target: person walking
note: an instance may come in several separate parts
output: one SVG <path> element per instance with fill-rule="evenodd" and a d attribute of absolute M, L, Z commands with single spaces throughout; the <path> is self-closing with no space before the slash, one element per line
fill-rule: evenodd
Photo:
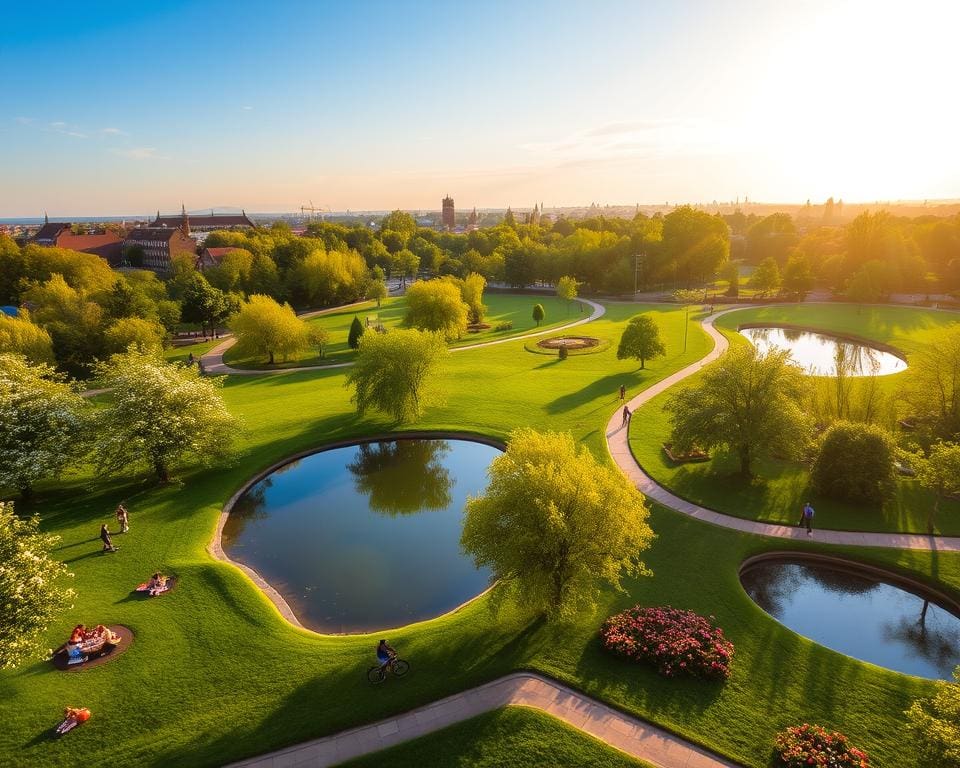
<path fill-rule="evenodd" d="M 626 394 L 625 386 L 621 384 L 619 388 L 619 398 L 622 403 L 625 399 L 625 392 Z"/>
<path fill-rule="evenodd" d="M 106 524 L 102 524 L 99 537 L 103 543 L 103 552 L 116 552 L 118 548 L 113 545 Z"/>
<path fill-rule="evenodd" d="M 626 426 L 630 420 L 633 415 L 626 404 L 623 408 L 622 415 L 623 419 L 622 422 L 622 426 Z"/>
<path fill-rule="evenodd" d="M 812 523 L 815 513 L 815 511 L 808 501 L 803 507 L 801 519 L 799 525 L 801 527 L 805 526 L 807 530 L 808 535 L 812 535 Z"/>
<path fill-rule="evenodd" d="M 116 517 L 120 527 L 120 534 L 126 533 L 129 529 L 128 511 L 121 502 L 116 509 Z"/>

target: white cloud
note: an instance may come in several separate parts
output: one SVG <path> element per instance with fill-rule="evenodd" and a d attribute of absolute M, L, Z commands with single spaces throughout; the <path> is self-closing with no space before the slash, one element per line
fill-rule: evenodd
<path fill-rule="evenodd" d="M 20 116 L 15 118 L 17 123 L 23 125 L 30 125 L 35 122 L 34 118 Z"/>
<path fill-rule="evenodd" d="M 242 110 L 247 111 L 251 111 L 255 108 L 252 106 L 248 105 L 244 105 L 243 107 L 242 105 Z"/>
<path fill-rule="evenodd" d="M 157 149 L 153 147 L 135 147 L 137 148 L 119 149 L 113 149 L 112 152 L 117 155 L 129 159 L 138 160 L 161 159 L 166 159 L 159 155 Z"/>
<path fill-rule="evenodd" d="M 105 136 L 124 136 L 129 135 L 124 131 L 115 127 L 108 127 L 100 129 L 99 133 Z"/>

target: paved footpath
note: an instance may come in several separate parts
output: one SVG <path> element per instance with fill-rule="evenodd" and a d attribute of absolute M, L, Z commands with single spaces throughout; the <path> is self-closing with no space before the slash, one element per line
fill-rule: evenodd
<path fill-rule="evenodd" d="M 279 369 L 259 370 L 234 368 L 224 363 L 223 358 L 226 351 L 237 342 L 235 338 L 229 338 L 203 355 L 201 359 L 204 372 L 209 375 L 244 375 L 249 376 L 282 374 L 309 371 L 320 371 L 353 366 L 352 362 L 315 366 L 308 366 Z M 459 352 L 507 343 L 559 332 L 596 320 L 605 313 L 605 306 L 587 299 L 577 298 L 578 301 L 591 307 L 592 311 L 590 315 L 570 323 L 538 331 L 491 341 L 451 348 L 451 352 Z M 299 316 L 305 319 L 367 305 L 369 300 L 347 305 L 309 312 Z"/>
<path fill-rule="evenodd" d="M 815 530 L 811 538 L 800 527 L 756 522 L 724 514 L 698 505 L 677 496 L 653 480 L 637 463 L 630 450 L 627 428 L 622 425 L 622 408 L 618 408 L 608 422 L 605 433 L 608 449 L 616 464 L 644 495 L 662 505 L 689 516 L 715 525 L 757 535 L 796 540 L 811 539 L 821 543 L 953 552 L 960 551 L 960 538 L 906 534 Z M 720 357 L 729 347 L 727 339 L 714 326 L 714 321 L 720 316 L 747 308 L 735 308 L 718 312 L 704 319 L 702 326 L 715 343 L 713 350 L 700 360 L 673 374 L 642 392 L 627 403 L 632 412 L 680 381 L 698 372 L 704 366 Z"/>
<path fill-rule="evenodd" d="M 322 768 L 381 750 L 504 706 L 515 705 L 538 709 L 626 753 L 660 768 L 737 768 L 737 764 L 729 762 L 643 721 L 620 712 L 546 677 L 533 673 L 514 673 L 475 688 L 448 697 L 397 716 L 247 760 L 231 764 L 228 768 Z M 391 684 L 403 684 L 394 679 Z"/>

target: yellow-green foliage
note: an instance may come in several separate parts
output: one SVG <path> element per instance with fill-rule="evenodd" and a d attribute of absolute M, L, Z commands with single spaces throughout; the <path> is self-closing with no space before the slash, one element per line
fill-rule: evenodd
<path fill-rule="evenodd" d="M 29 316 L 25 314 L 14 318 L 0 313 L 0 353 L 21 354 L 33 363 L 54 363 L 54 358 L 51 335 L 44 329 L 30 321 Z"/>
<path fill-rule="evenodd" d="M 242 305 L 239 311 L 230 319 L 229 326 L 237 338 L 237 346 L 244 354 L 257 354 L 267 358 L 272 365 L 277 354 L 283 359 L 302 350 L 309 345 L 310 341 L 304 321 L 297 317 L 292 308 L 287 304 L 280 304 L 270 297 L 254 294 Z"/>
<path fill-rule="evenodd" d="M 450 282 L 443 280 L 417 281 L 408 288 L 406 295 L 408 309 L 405 319 L 406 325 L 422 330 L 439 332 L 447 339 L 460 338 L 466 330 L 468 314 L 468 307 L 462 299 L 460 289 Z"/>

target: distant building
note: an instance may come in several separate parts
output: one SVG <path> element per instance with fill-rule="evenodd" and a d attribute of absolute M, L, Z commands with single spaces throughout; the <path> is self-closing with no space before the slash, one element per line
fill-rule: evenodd
<path fill-rule="evenodd" d="M 177 254 L 184 253 L 196 257 L 196 241 L 186 235 L 181 228 L 157 227 L 140 227 L 131 230 L 122 244 L 123 262 L 135 266 L 139 266 L 130 251 L 140 249 L 143 255 L 142 266 L 160 272 L 168 272 L 171 268 L 172 260 Z"/>
<path fill-rule="evenodd" d="M 46 219 L 44 224 L 29 242 L 45 247 L 57 247 L 91 254 L 104 258 L 112 266 L 118 266 L 121 260 L 123 238 L 113 232 L 105 232 L 98 234 L 73 234 L 71 223 L 53 223 Z"/>
<path fill-rule="evenodd" d="M 454 200 L 448 195 L 442 199 L 442 208 L 441 223 L 444 228 L 450 231 L 455 230 L 455 211 Z"/>
<path fill-rule="evenodd" d="M 207 268 L 219 266 L 224 256 L 234 251 L 243 250 L 237 247 L 204 247 L 197 259 L 196 264 L 196 268 L 201 271 Z"/>
<path fill-rule="evenodd" d="M 479 222 L 476 208 L 475 206 L 469 215 L 466 226 L 465 231 L 470 232 L 475 231 L 479 229 Z"/>
<path fill-rule="evenodd" d="M 191 232 L 207 232 L 221 229 L 244 228 L 255 228 L 256 224 L 246 216 L 244 210 L 240 215 L 232 214 L 217 214 L 211 211 L 210 215 L 197 215 L 189 216 L 183 207 L 180 215 L 161 216 L 158 210 L 156 218 L 149 226 L 154 227 L 183 228 L 186 235 L 190 236 Z"/>

